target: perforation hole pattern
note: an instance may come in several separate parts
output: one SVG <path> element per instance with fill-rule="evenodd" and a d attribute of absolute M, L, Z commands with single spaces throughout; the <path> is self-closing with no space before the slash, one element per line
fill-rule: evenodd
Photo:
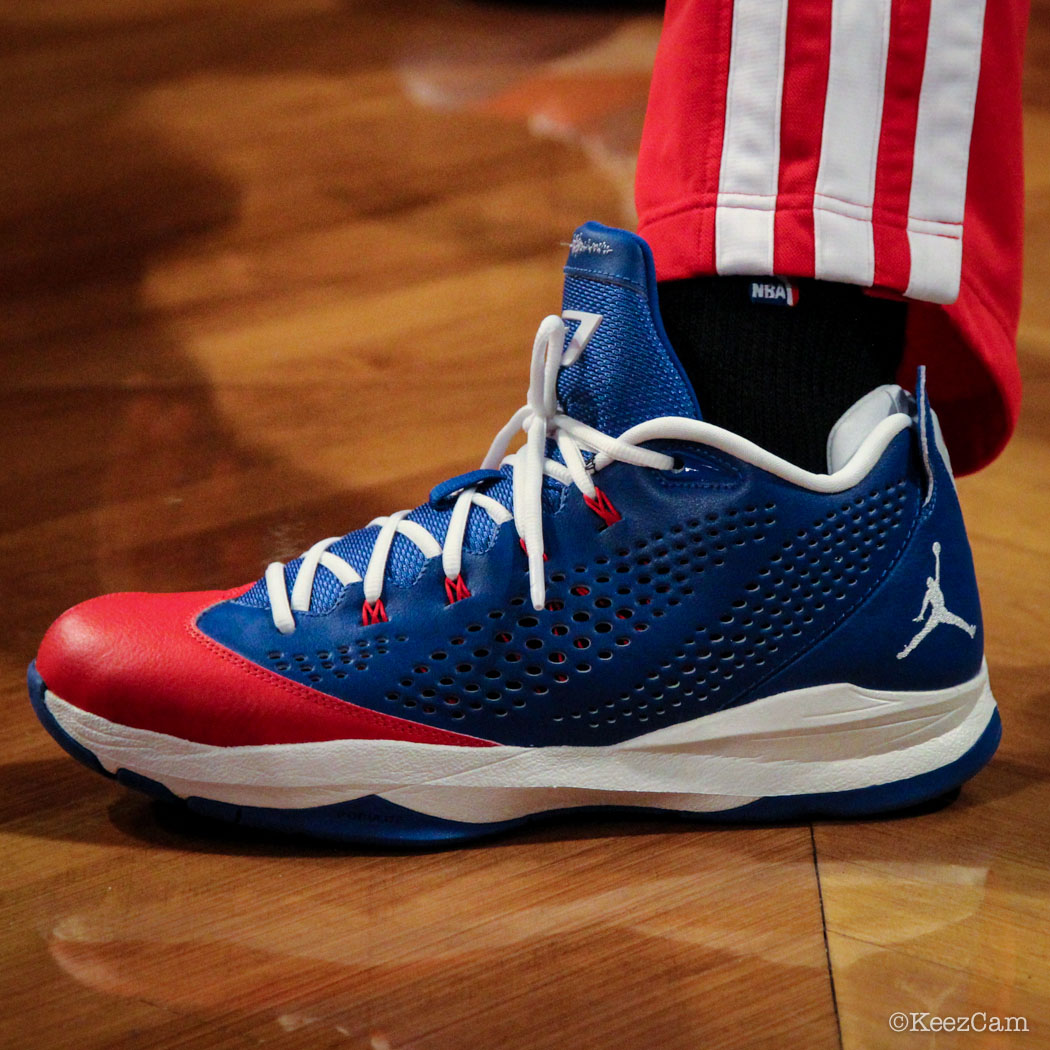
<path fill-rule="evenodd" d="M 341 644 L 328 649 L 307 649 L 295 647 L 286 651 L 272 650 L 267 653 L 267 659 L 274 670 L 303 681 L 312 686 L 322 687 L 326 679 L 345 680 L 355 673 L 367 671 L 376 657 L 381 657 L 408 640 L 404 634 L 358 638 L 349 644 Z"/>
<path fill-rule="evenodd" d="M 847 501 L 780 542 L 779 547 L 713 622 L 694 632 L 658 669 L 619 695 L 614 716 L 646 723 L 686 704 L 691 706 L 689 717 L 730 706 L 734 699 L 762 677 L 764 669 L 780 666 L 804 646 L 809 627 L 820 629 L 837 621 L 862 592 L 881 551 L 902 541 L 907 524 L 908 485 L 902 480 Z"/>
<path fill-rule="evenodd" d="M 908 520 L 909 484 L 902 480 L 836 505 L 821 518 L 787 528 L 773 502 L 729 507 L 641 536 L 618 537 L 588 563 L 551 568 L 546 609 L 535 612 L 522 591 L 500 608 L 473 612 L 475 618 L 427 653 L 398 658 L 399 675 L 391 675 L 380 709 L 392 714 L 447 724 L 484 736 L 487 724 L 527 711 L 530 721 L 545 720 L 554 734 L 575 726 L 575 738 L 587 730 L 628 733 L 652 729 L 730 705 L 744 690 L 790 657 L 807 636 L 840 618 L 861 592 L 883 548 L 899 546 Z M 323 690 L 327 676 L 342 679 L 376 670 L 384 678 L 404 636 L 390 634 L 361 639 L 333 650 L 268 653 L 274 668 Z M 699 600 L 707 579 L 734 568 L 734 552 L 751 545 L 762 549 L 741 559 L 756 568 L 753 576 L 719 588 L 724 609 Z M 660 646 L 649 645 L 642 675 L 631 681 L 631 649 L 651 637 L 656 630 Z M 589 685 L 597 680 L 599 701 L 588 701 Z M 695 626 L 701 605 L 709 622 Z"/>

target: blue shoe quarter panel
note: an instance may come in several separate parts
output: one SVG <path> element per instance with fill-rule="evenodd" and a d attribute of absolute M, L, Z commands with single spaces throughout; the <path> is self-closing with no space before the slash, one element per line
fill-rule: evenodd
<path fill-rule="evenodd" d="M 920 500 L 909 543 L 885 568 L 884 578 L 851 617 L 768 682 L 762 693 L 773 693 L 822 683 L 847 682 L 878 689 L 907 691 L 948 688 L 978 675 L 984 659 L 983 622 L 971 550 L 951 472 L 937 448 L 932 412 L 926 394 L 924 370 L 919 372 L 917 417 L 912 435 L 914 455 L 919 464 Z M 935 626 L 909 651 L 909 644 L 921 633 L 933 611 L 924 600 L 932 584 L 938 588 L 948 611 L 971 630 L 947 622 Z"/>
<path fill-rule="evenodd" d="M 513 745 L 607 745 L 780 691 L 843 680 L 874 689 L 934 689 L 968 680 L 980 668 L 982 643 L 976 585 L 954 489 L 941 464 L 931 500 L 915 427 L 896 436 L 871 474 L 851 490 L 829 496 L 808 492 L 712 449 L 663 443 L 655 447 L 676 451 L 687 468 L 673 474 L 613 463 L 596 478 L 623 518 L 607 528 L 574 488 L 546 522 L 547 608 L 536 612 L 529 601 L 526 559 L 512 524 L 500 529 L 493 548 L 483 555 L 465 554 L 463 574 L 472 596 L 448 606 L 439 558 L 429 561 L 413 583 L 383 589 L 389 622 L 361 626 L 362 584 L 351 585 L 328 613 L 296 613 L 297 629 L 286 637 L 275 629 L 268 609 L 227 602 L 204 612 L 197 625 L 216 641 L 284 677 L 364 707 L 446 730 Z M 976 627 L 974 639 L 950 624 L 940 624 L 903 660 L 896 656 L 922 626 L 913 621 L 923 601 L 935 540 L 942 545 L 941 585 L 948 609 Z"/>

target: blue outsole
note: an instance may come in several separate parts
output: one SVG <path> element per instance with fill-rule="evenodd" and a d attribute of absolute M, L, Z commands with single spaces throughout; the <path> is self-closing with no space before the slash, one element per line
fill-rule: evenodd
<path fill-rule="evenodd" d="M 95 756 L 60 727 L 45 704 L 45 685 L 33 663 L 28 670 L 29 694 L 36 714 L 46 730 L 65 751 L 92 770 L 157 799 L 176 804 L 202 816 L 257 829 L 363 845 L 432 846 L 482 838 L 553 818 L 624 815 L 637 817 L 675 815 L 697 823 L 730 824 L 798 822 L 829 819 L 854 819 L 910 809 L 948 794 L 977 773 L 993 756 L 1001 739 L 1001 722 L 997 709 L 979 739 L 964 755 L 939 769 L 891 783 L 831 793 L 766 797 L 737 808 L 713 813 L 675 812 L 637 807 L 585 807 L 544 812 L 510 820 L 480 824 L 451 821 L 415 812 L 373 795 L 334 805 L 297 809 L 240 806 L 194 797 L 180 799 L 158 782 L 122 768 L 112 775 L 102 767 Z"/>

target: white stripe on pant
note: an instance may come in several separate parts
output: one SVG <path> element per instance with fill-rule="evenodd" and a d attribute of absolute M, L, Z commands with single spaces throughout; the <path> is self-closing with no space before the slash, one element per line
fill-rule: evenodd
<path fill-rule="evenodd" d="M 780 128 L 784 65 L 784 48 L 788 0 L 735 0 L 716 220 L 716 268 L 719 273 L 770 274 L 773 270 L 774 221 L 780 165 Z"/>

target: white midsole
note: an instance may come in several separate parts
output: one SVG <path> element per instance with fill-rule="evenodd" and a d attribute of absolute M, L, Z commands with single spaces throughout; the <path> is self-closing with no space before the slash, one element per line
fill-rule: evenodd
<path fill-rule="evenodd" d="M 503 820 L 549 809 L 583 805 L 624 805 L 707 812 L 733 808 L 762 797 L 843 791 L 890 783 L 937 769 L 964 755 L 979 739 L 996 710 L 985 667 L 965 684 L 937 691 L 888 692 L 837 683 L 777 694 L 608 746 L 470 747 L 378 740 L 344 740 L 224 748 L 121 725 L 76 708 L 48 690 L 45 704 L 62 729 L 92 753 L 107 771 L 128 770 L 158 781 L 179 797 L 194 796 L 241 806 L 308 808 L 374 795 L 429 815 L 470 822 Z"/>

